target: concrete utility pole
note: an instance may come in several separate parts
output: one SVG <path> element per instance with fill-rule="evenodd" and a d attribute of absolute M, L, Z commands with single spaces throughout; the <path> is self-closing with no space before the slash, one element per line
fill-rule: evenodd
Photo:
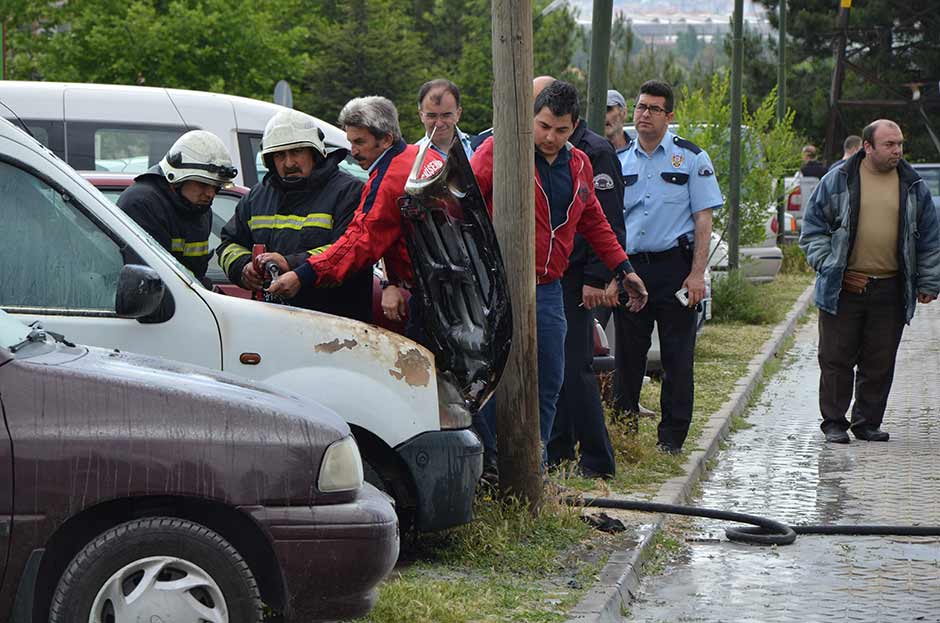
<path fill-rule="evenodd" d="M 741 139 L 742 101 L 743 32 L 743 0 L 735 0 L 733 23 L 733 44 L 731 86 L 730 166 L 729 193 L 730 204 L 728 225 L 729 269 L 733 270 L 739 268 L 739 236 Z"/>
<path fill-rule="evenodd" d="M 613 0 L 594 0 L 593 4 L 590 70 L 588 88 L 587 118 L 588 126 L 603 137 L 606 113 L 606 95 L 608 80 L 612 15 Z"/>
<path fill-rule="evenodd" d="M 786 33 L 787 29 L 786 0 L 779 0 L 778 39 L 777 106 L 777 123 L 783 122 L 786 116 L 787 109 L 786 96 Z M 783 177 L 777 181 L 780 189 L 777 208 L 777 244 L 782 245 L 785 241 L 785 215 L 786 191 Z"/>
<path fill-rule="evenodd" d="M 536 308 L 534 268 L 535 260 L 533 93 L 532 0 L 492 0 L 492 28 L 494 83 L 494 156 L 493 203 L 494 227 L 503 252 L 512 304 L 513 320 L 513 343 L 508 362 L 496 394 L 500 484 L 501 493 L 515 495 L 527 500 L 531 509 L 536 510 L 541 503 L 542 483 L 539 466 L 541 458 L 537 380 Z"/>

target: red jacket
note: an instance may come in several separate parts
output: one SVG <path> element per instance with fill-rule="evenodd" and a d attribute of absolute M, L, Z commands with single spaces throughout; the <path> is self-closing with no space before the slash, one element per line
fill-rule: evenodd
<path fill-rule="evenodd" d="M 309 257 L 306 263 L 294 270 L 305 285 L 327 286 L 342 283 L 346 277 L 372 265 L 384 256 L 388 273 L 410 283 L 412 276 L 412 268 L 403 236 L 401 214 L 397 202 L 405 194 L 404 189 L 418 150 L 416 145 L 408 145 L 400 139 L 381 159 L 372 171 L 364 188 L 355 215 L 342 236 L 323 253 Z M 438 157 L 429 150 L 430 157 Z"/>
<path fill-rule="evenodd" d="M 536 246 L 535 251 L 537 284 L 544 284 L 560 279 L 566 270 L 576 231 L 582 235 L 610 270 L 616 271 L 628 258 L 609 225 L 594 192 L 592 167 L 586 154 L 579 149 L 568 146 L 571 154 L 570 165 L 574 198 L 568 207 L 566 220 L 553 231 L 548 200 L 536 170 L 535 223 Z M 471 164 L 479 186 L 492 215 L 493 159 L 493 137 L 486 140 L 474 153 Z"/>

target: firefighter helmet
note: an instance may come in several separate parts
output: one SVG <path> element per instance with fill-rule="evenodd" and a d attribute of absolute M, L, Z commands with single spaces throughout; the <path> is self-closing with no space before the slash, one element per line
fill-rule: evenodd
<path fill-rule="evenodd" d="M 221 140 L 210 132 L 202 130 L 193 130 L 184 134 L 174 143 L 160 163 L 160 168 L 168 182 L 174 185 L 191 180 L 219 186 L 229 186 L 237 175 L 237 171 L 227 150 Z"/>

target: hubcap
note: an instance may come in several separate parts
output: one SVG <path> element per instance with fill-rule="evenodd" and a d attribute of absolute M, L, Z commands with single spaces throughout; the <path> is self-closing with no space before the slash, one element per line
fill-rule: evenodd
<path fill-rule="evenodd" d="M 228 623 L 228 613 L 221 589 L 211 576 L 198 566 L 183 559 L 167 556 L 155 556 L 134 561 L 116 572 L 106 581 L 96 595 L 89 618 L 89 623 L 120 623 L 136 621 L 152 623 Z"/>

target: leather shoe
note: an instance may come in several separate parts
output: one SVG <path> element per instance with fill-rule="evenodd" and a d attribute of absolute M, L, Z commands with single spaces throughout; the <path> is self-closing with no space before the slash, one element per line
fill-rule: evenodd
<path fill-rule="evenodd" d="M 890 436 L 888 432 L 869 426 L 859 426 L 851 429 L 855 437 L 860 440 L 881 442 L 885 442 L 889 440 Z"/>
<path fill-rule="evenodd" d="M 644 417 L 653 418 L 658 414 L 656 412 L 650 409 L 646 408 L 641 404 L 638 404 L 638 408 L 637 413 L 639 417 Z"/>
<path fill-rule="evenodd" d="M 831 443 L 846 444 L 850 443 L 849 437 L 846 431 L 839 429 L 835 429 L 837 430 L 832 430 L 825 433 L 825 437 L 827 442 Z"/>
<path fill-rule="evenodd" d="M 659 442 L 656 447 L 662 452 L 666 454 L 673 455 L 681 455 L 682 451 L 681 447 L 676 447 L 670 444 Z"/>

